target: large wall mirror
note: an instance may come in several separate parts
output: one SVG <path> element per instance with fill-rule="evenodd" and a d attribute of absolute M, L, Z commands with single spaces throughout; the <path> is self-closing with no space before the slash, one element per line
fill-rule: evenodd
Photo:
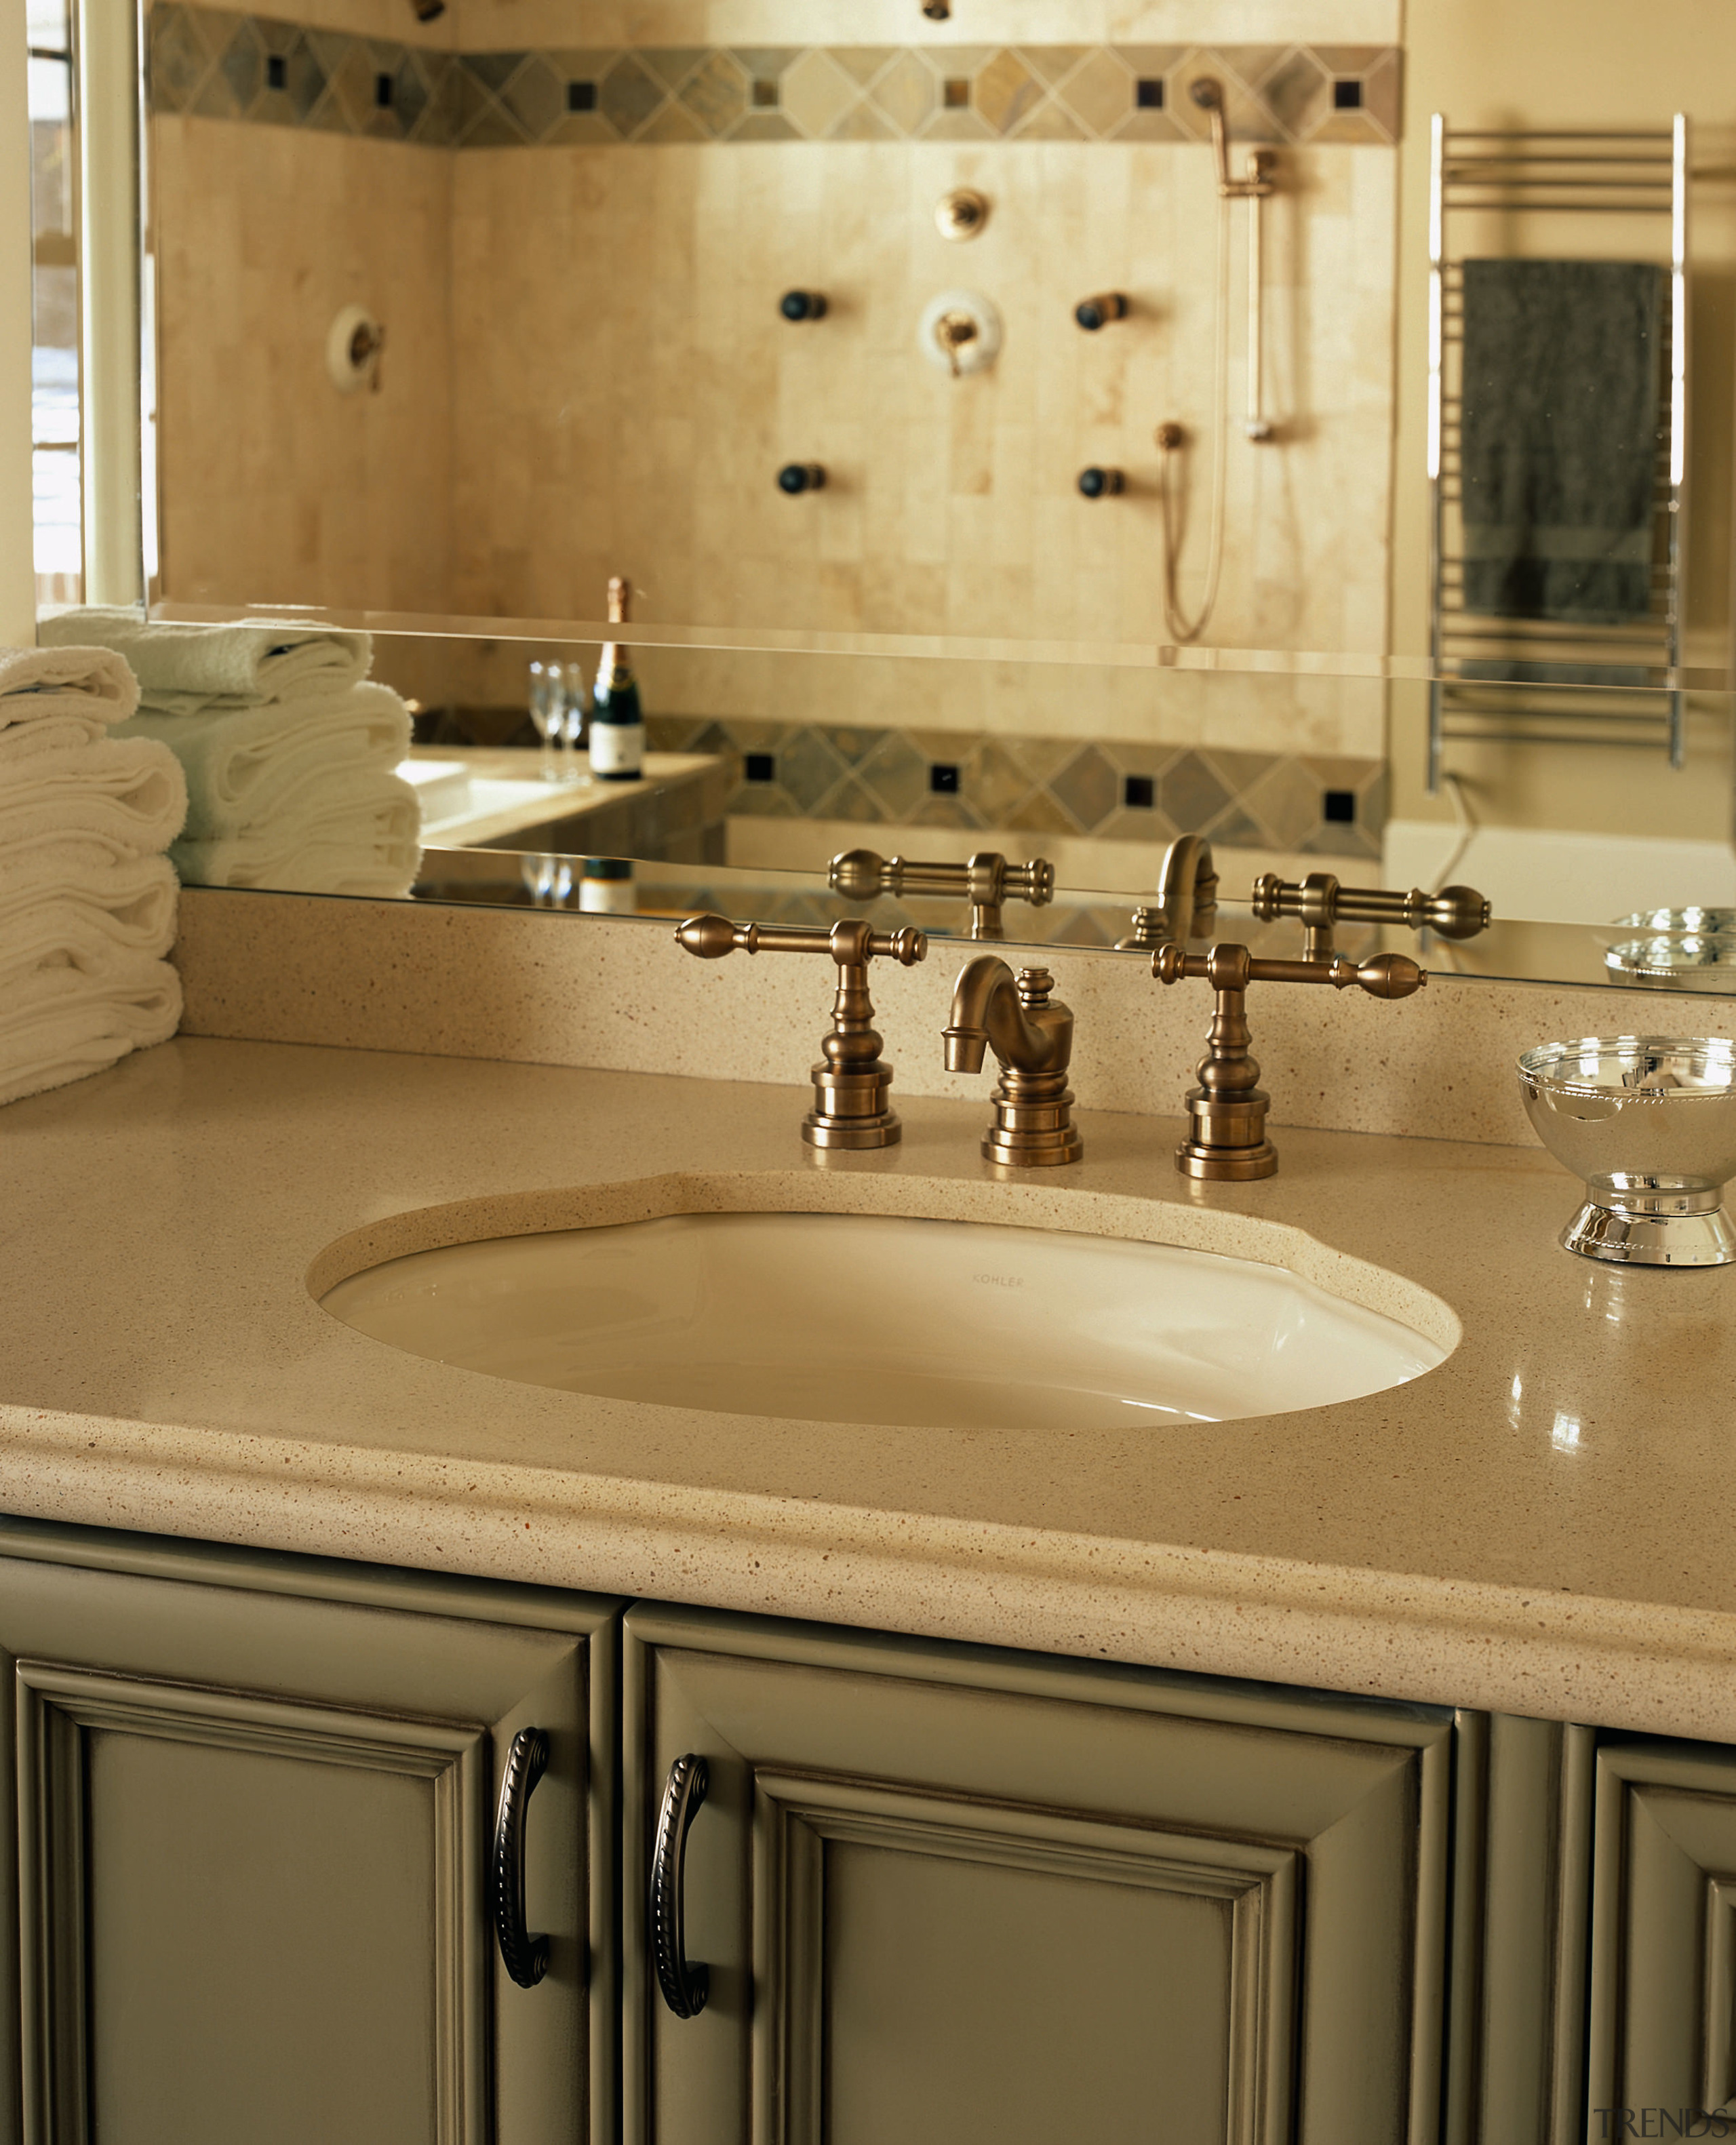
<path fill-rule="evenodd" d="M 1619 918 L 1735 906 L 1729 685 L 1736 261 L 1736 22 L 1721 0 L 1687 0 L 1635 42 L 1624 0 L 1264 0 L 1111 8 L 1096 0 L 301 0 L 261 16 L 179 0 L 32 0 L 42 469 L 79 469 L 42 579 L 44 603 L 142 604 L 162 620 L 273 615 L 371 633 L 371 670 L 412 707 L 414 823 L 381 868 L 321 888 L 596 908 L 676 908 L 709 873 L 718 898 L 836 908 L 826 860 L 849 850 L 957 866 L 974 853 L 1054 868 L 1046 914 L 1009 903 L 1006 927 L 1105 944 L 1180 834 L 1211 841 L 1226 897 L 1262 873 L 1405 888 L 1475 883 L 1510 933 L 1482 940 L 1487 972 L 1599 977 Z M 632 590 L 615 640 L 636 670 L 651 759 L 643 784 L 588 783 L 548 698 L 582 718 L 615 577 Z M 297 884 L 294 840 L 262 843 L 234 884 Z M 969 913 L 916 893 L 921 921 Z"/>

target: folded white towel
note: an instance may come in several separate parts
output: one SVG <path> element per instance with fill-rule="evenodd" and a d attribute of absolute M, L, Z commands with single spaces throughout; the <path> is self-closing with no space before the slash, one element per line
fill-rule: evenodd
<path fill-rule="evenodd" d="M 267 834 L 279 818 L 296 818 L 321 795 L 341 795 L 345 785 L 391 772 L 409 754 L 412 721 L 406 704 L 388 686 L 365 682 L 346 690 L 249 709 L 183 714 L 162 714 L 147 702 L 133 721 L 132 731 L 157 739 L 174 751 L 187 775 L 190 806 L 183 834 L 189 840 L 236 839 Z"/>
<path fill-rule="evenodd" d="M 179 886 L 172 863 L 166 854 L 92 861 L 67 855 L 71 844 L 50 843 L 17 857 L 0 857 L 0 966 L 42 951 L 74 928 L 74 918 L 83 918 L 117 950 L 157 958 L 167 954 L 174 940 Z"/>
<path fill-rule="evenodd" d="M 110 736 L 108 726 L 100 719 L 69 713 L 47 715 L 38 719 L 20 720 L 0 726 L 0 783 L 7 780 L 7 770 L 24 759 L 42 754 L 97 744 Z M 0 711 L 7 704 L 0 699 Z M 126 735 L 133 734 L 130 723 Z"/>
<path fill-rule="evenodd" d="M 53 717 L 71 717 L 89 724 L 107 725 L 127 720 L 137 705 L 140 691 L 132 673 L 121 656 L 104 647 L 59 644 L 31 649 L 0 647 L 0 729 L 37 723 Z"/>
<path fill-rule="evenodd" d="M 165 1041 L 176 1031 L 182 1012 L 182 988 L 178 973 L 167 961 L 118 953 L 88 969 L 69 962 L 35 970 L 22 988 L 8 987 L 0 999 L 0 1104 L 62 1085 L 103 1069 L 132 1050 Z"/>
<path fill-rule="evenodd" d="M 194 714 L 211 707 L 235 709 L 346 689 L 365 678 L 372 657 L 370 635 L 291 620 L 251 620 L 231 625 L 146 620 L 131 610 L 85 607 L 64 611 L 42 622 L 38 637 L 51 648 L 91 643 L 123 655 L 137 677 L 144 699 L 165 713 Z"/>
<path fill-rule="evenodd" d="M 184 884 L 263 888 L 280 891 L 400 898 L 409 893 L 420 863 L 420 806 L 410 785 L 388 773 L 305 793 L 295 812 L 281 812 L 245 838 L 187 839 L 176 844 L 170 853 Z"/>
<path fill-rule="evenodd" d="M 12 857 L 25 844 L 47 839 L 98 841 L 122 854 L 152 853 L 167 849 L 184 822 L 187 804 L 186 781 L 174 754 L 154 739 L 122 739 L 29 755 L 0 766 L 0 855 Z"/>

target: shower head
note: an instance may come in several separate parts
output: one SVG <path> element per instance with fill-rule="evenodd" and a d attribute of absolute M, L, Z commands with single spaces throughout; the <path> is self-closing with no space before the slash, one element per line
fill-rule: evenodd
<path fill-rule="evenodd" d="M 1223 108 L 1224 95 L 1221 83 L 1215 78 L 1203 77 L 1196 79 L 1190 86 L 1189 95 L 1197 107 L 1208 111 L 1220 111 Z"/>

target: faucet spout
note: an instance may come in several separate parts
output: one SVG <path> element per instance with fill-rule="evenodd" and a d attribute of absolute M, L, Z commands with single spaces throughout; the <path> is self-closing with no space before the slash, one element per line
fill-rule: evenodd
<path fill-rule="evenodd" d="M 1027 996 L 1006 962 L 997 956 L 983 955 L 968 963 L 957 978 L 950 1024 L 943 1033 L 945 1064 L 949 1072 L 980 1072 L 989 1045 L 1001 1065 L 1029 1075 L 1064 1070 L 1070 1059 L 1072 1017 L 1067 1008 L 1047 1004 L 1048 976 L 1042 971 L 1023 971 L 1027 978 L 1042 977 L 1031 1013 L 1027 1013 Z"/>
<path fill-rule="evenodd" d="M 1117 950 L 1152 951 L 1171 940 L 1186 945 L 1191 939 L 1209 937 L 1215 927 L 1218 879 L 1209 841 L 1191 833 L 1179 837 L 1168 846 L 1160 867 L 1157 901 L 1135 910 L 1130 934 L 1117 943 Z"/>
<path fill-rule="evenodd" d="M 950 1023 L 943 1032 L 944 1060 L 948 1071 L 978 1072 L 991 1046 L 1000 1067 L 992 1122 L 981 1149 L 989 1161 L 1016 1167 L 1077 1161 L 1083 1149 L 1071 1117 L 1072 1097 L 1067 1086 L 1073 1030 L 1073 1015 L 1065 1005 L 1051 1002 L 1052 977 L 1044 968 L 1022 968 L 1017 976 L 1000 957 L 983 954 L 967 963 L 957 978 Z"/>

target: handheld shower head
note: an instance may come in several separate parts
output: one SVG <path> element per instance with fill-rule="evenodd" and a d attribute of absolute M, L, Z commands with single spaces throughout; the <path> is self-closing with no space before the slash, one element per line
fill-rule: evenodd
<path fill-rule="evenodd" d="M 1201 109 L 1210 111 L 1221 111 L 1225 103 L 1222 84 L 1214 77 L 1203 77 L 1196 79 L 1190 86 L 1189 93 L 1192 102 Z"/>

